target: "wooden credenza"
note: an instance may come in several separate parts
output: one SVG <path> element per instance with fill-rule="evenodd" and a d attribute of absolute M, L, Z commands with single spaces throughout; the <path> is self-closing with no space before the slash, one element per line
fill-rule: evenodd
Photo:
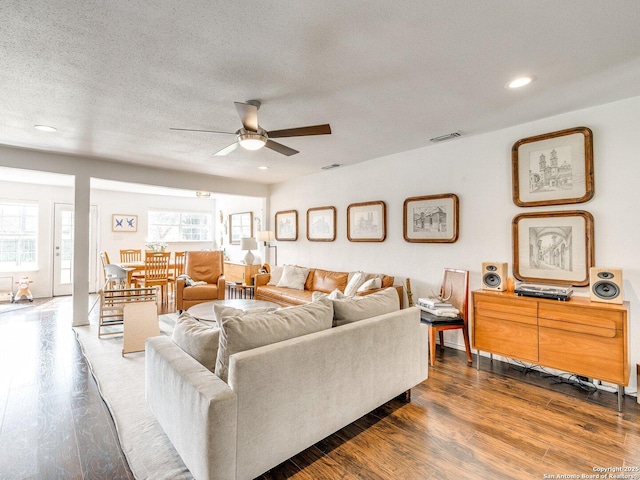
<path fill-rule="evenodd" d="M 259 273 L 260 265 L 248 265 L 240 263 L 230 262 L 224 262 L 224 275 L 226 281 L 246 283 L 248 285 L 253 285 L 253 276 Z"/>
<path fill-rule="evenodd" d="M 629 379 L 628 328 L 629 303 L 625 302 L 621 305 L 593 302 L 584 297 L 573 297 L 566 302 L 562 301 L 517 296 L 513 293 L 478 290 L 473 292 L 473 345 L 479 352 L 483 351 L 616 384 L 619 392 L 619 409 L 624 386 L 628 385 Z"/>

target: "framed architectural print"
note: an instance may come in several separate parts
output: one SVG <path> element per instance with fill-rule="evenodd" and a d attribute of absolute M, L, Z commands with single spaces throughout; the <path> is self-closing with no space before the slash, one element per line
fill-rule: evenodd
<path fill-rule="evenodd" d="M 275 239 L 279 241 L 295 241 L 298 237 L 298 219 L 296 210 L 284 211 L 276 212 L 275 217 Z"/>
<path fill-rule="evenodd" d="M 112 232 L 137 232 L 138 228 L 138 216 L 136 215 L 112 214 Z"/>
<path fill-rule="evenodd" d="M 336 207 L 329 206 L 323 207 L 311 208 L 307 210 L 307 239 L 310 241 L 319 241 L 330 242 L 335 240 L 336 236 Z"/>
<path fill-rule="evenodd" d="M 386 236 L 386 204 L 382 201 L 372 201 L 374 202 L 355 203 L 348 206 L 347 213 L 347 236 L 349 241 L 356 242 L 381 242 L 385 240 Z"/>
<path fill-rule="evenodd" d="M 407 198 L 404 203 L 403 210 L 404 238 L 406 242 L 429 243 L 454 243 L 458 237 L 458 212 L 459 206 L 458 197 L 454 194 L 435 195 Z"/>
<path fill-rule="evenodd" d="M 235 245 L 239 245 L 242 239 L 240 238 L 253 237 L 253 212 L 241 212 L 243 213 L 229 214 L 229 243 Z"/>
<path fill-rule="evenodd" d="M 589 286 L 589 270 L 594 264 L 594 224 L 592 215 L 585 211 L 561 211 L 555 212 L 521 214 L 514 217 L 512 224 L 513 248 L 513 273 L 518 280 L 535 283 L 551 283 L 584 286 Z"/>
<path fill-rule="evenodd" d="M 522 139 L 515 143 L 512 148 L 512 168 L 513 200 L 516 205 L 524 207 L 580 203 L 590 200 L 594 194 L 593 149 L 592 131 L 586 127 L 579 127 Z"/>

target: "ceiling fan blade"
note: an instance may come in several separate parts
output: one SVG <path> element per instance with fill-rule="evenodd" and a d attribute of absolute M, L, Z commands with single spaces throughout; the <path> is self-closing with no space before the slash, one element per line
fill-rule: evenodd
<path fill-rule="evenodd" d="M 331 129 L 329 124 L 322 124 L 324 125 L 319 125 L 286 129 L 271 131 L 268 132 L 268 136 L 271 138 L 281 138 L 286 137 L 305 136 L 318 135 L 331 134 Z"/>
<path fill-rule="evenodd" d="M 214 156 L 223 156 L 228 154 L 235 150 L 240 145 L 237 141 L 232 144 L 215 153 Z"/>
<path fill-rule="evenodd" d="M 182 131 L 199 132 L 211 133 L 224 134 L 235 134 L 235 132 L 225 132 L 217 131 L 203 130 L 195 129 L 175 128 L 170 128 L 170 130 Z"/>
<path fill-rule="evenodd" d="M 269 139 L 264 146 L 284 155 L 289 156 L 299 153 L 298 151 L 279 143 L 273 141 Z"/>
<path fill-rule="evenodd" d="M 257 116 L 258 106 L 253 104 L 237 102 L 234 102 L 239 116 L 245 129 L 250 131 L 257 132 L 258 130 L 258 121 Z"/>

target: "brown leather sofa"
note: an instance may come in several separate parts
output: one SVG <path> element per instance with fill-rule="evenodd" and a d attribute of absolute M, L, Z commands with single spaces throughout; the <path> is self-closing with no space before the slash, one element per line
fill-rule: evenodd
<path fill-rule="evenodd" d="M 205 281 L 207 284 L 200 285 L 186 286 L 186 278 L 178 278 L 176 284 L 176 310 L 181 311 L 186 310 L 192 306 L 208 301 L 221 300 L 225 298 L 225 288 L 223 255 L 221 251 L 187 251 L 185 260 L 184 273 L 190 277 L 193 281 Z"/>
<path fill-rule="evenodd" d="M 303 290 L 268 285 L 270 278 L 270 273 L 259 274 L 254 277 L 254 298 L 257 300 L 262 300 L 276 303 L 282 306 L 293 306 L 308 303 L 312 301 L 313 292 L 320 292 L 328 294 L 337 289 L 343 293 L 350 277 L 349 272 L 339 272 L 310 268 Z M 382 289 L 390 287 L 395 287 L 398 291 L 401 307 L 403 303 L 403 287 L 393 285 L 394 281 L 394 277 L 385 275 L 381 275 Z M 357 295 L 369 294 L 381 289 L 372 289 L 365 292 L 361 292 Z"/>

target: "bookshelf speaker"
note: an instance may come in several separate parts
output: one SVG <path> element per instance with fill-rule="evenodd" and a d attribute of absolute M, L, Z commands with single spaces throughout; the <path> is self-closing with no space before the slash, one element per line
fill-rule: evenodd
<path fill-rule="evenodd" d="M 493 262 L 484 262 L 482 265 L 482 289 L 497 291 L 503 291 L 507 290 L 507 275 L 508 265 L 507 263 Z"/>
<path fill-rule="evenodd" d="M 622 269 L 615 269 L 592 267 L 590 270 L 590 297 L 591 301 L 619 304 L 623 304 L 622 275 Z"/>

